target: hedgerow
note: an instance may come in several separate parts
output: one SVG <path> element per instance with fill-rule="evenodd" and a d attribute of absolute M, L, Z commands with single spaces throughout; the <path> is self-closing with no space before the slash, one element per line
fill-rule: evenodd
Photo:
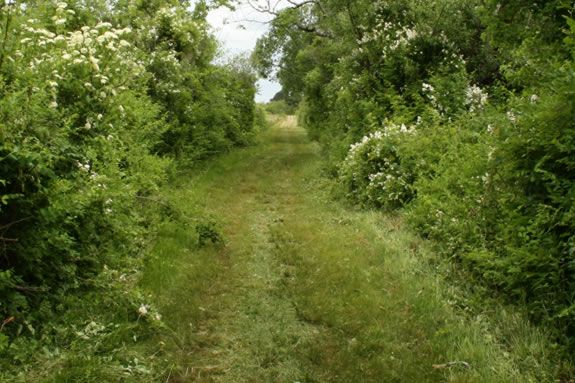
<path fill-rule="evenodd" d="M 322 0 L 283 10 L 273 22 L 271 31 L 259 41 L 253 58 L 262 74 L 270 74 L 274 64 L 279 64 L 277 75 L 287 95 L 300 100 L 300 120 L 324 147 L 332 174 L 354 202 L 373 207 L 404 210 L 411 224 L 424 236 L 434 239 L 438 249 L 476 277 L 474 284 L 483 286 L 483 290 L 525 307 L 535 322 L 551 328 L 559 342 L 572 348 L 575 344 L 574 202 L 575 184 L 574 100 L 574 7 L 569 1 L 443 1 L 428 3 L 407 0 L 342 2 L 335 0 Z M 404 126 L 407 133 L 387 133 L 392 126 Z"/>
<path fill-rule="evenodd" d="M 0 3 L 0 253 L 0 354 L 17 357 L 22 336 L 45 338 L 73 306 L 71 297 L 98 291 L 94 307 L 110 298 L 135 321 L 144 315 L 137 311 L 142 303 L 135 288 L 112 282 L 96 287 L 105 275 L 129 268 L 136 269 L 157 223 L 163 219 L 163 211 L 149 207 L 160 187 L 176 167 L 250 142 L 254 125 L 263 123 L 254 106 L 255 78 L 248 66 L 212 64 L 217 45 L 206 21 L 208 3 L 201 1 L 194 4 L 173 0 L 131 1 L 18 1 Z M 85 329 L 94 334 L 104 334 L 112 330 L 97 324 Z"/>

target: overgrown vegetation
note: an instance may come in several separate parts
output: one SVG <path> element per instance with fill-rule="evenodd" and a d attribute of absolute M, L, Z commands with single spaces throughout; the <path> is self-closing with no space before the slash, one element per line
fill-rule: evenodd
<path fill-rule="evenodd" d="M 261 134 L 259 144 L 216 158 L 205 170 L 182 178 L 177 188 L 171 185 L 169 199 L 190 216 L 217 216 L 226 245 L 198 247 L 187 228 L 172 224 L 164 228 L 144 273 L 143 286 L 153 295 L 164 320 L 182 339 L 179 350 L 182 368 L 173 370 L 174 381 L 213 382 L 358 382 L 528 382 L 569 381 L 572 365 L 559 358 L 546 331 L 530 324 L 520 310 L 503 304 L 489 305 L 493 312 L 478 315 L 469 311 L 476 297 L 443 277 L 453 265 L 429 248 L 429 243 L 411 232 L 398 215 L 357 209 L 332 200 L 328 181 L 321 172 L 322 163 L 317 144 L 311 142 L 292 117 L 277 117 L 271 127 Z"/>
<path fill-rule="evenodd" d="M 177 176 L 176 168 L 251 142 L 255 126 L 264 122 L 254 103 L 255 76 L 241 60 L 219 66 L 212 64 L 218 46 L 206 21 L 207 11 L 218 2 L 165 0 L 26 1 L 16 0 L 0 3 L 0 303 L 0 381 L 85 381 L 154 380 L 166 375 L 173 362 L 161 358 L 163 347 L 157 340 L 171 338 L 159 314 L 137 286 L 142 258 L 157 230 L 172 221 L 198 227 L 199 237 L 189 241 L 221 240 L 209 222 L 187 221 L 175 206 L 166 203 L 157 193 L 172 175 Z"/>
<path fill-rule="evenodd" d="M 252 58 L 261 75 L 270 75 L 275 67 L 284 90 L 265 108 L 273 114 L 292 114 L 297 106 L 300 120 L 327 158 L 326 171 L 352 203 L 391 213 L 387 216 L 335 208 L 320 191 L 316 151 L 291 118 L 275 117 L 283 127 L 265 136 L 267 146 L 237 152 L 189 183 L 199 161 L 251 143 L 265 113 L 254 104 L 255 74 L 243 58 L 216 65 L 217 44 L 206 21 L 208 11 L 227 0 L 8 0 L 0 2 L 0 381 L 51 381 L 166 381 L 218 374 L 216 365 L 196 366 L 195 351 L 208 363 L 215 358 L 228 364 L 230 381 L 278 378 L 318 381 L 444 380 L 513 381 L 569 380 L 574 373 L 568 358 L 575 348 L 575 7 L 571 0 L 533 1 L 293 0 L 282 10 L 254 7 L 274 16 L 269 33 L 260 40 Z M 204 328 L 212 319 L 232 334 L 223 354 L 206 352 L 219 342 Z M 396 211 L 437 247 L 442 260 L 425 250 L 422 241 L 401 230 Z M 469 281 L 456 287 L 435 278 L 443 274 Z M 481 306 L 490 298 L 494 314 L 485 316 Z"/>
<path fill-rule="evenodd" d="M 363 205 L 392 210 L 403 209 L 412 225 L 426 237 L 434 239 L 441 252 L 474 275 L 478 291 L 504 298 L 526 309 L 532 321 L 553 330 L 556 341 L 572 351 L 575 346 L 575 94 L 575 37 L 574 4 L 570 1 L 444 1 L 425 2 L 412 0 L 370 1 L 312 0 L 277 11 L 270 32 L 259 41 L 253 57 L 262 75 L 271 75 L 275 66 L 286 98 L 299 104 L 299 120 L 322 145 L 328 159 L 327 171 L 341 183 L 343 193 Z"/>

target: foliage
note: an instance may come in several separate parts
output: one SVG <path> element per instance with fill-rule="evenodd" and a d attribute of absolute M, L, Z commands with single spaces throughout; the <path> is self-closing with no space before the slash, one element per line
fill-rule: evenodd
<path fill-rule="evenodd" d="M 290 106 L 287 102 L 283 100 L 278 100 L 280 101 L 271 101 L 264 105 L 265 109 L 268 113 L 279 115 L 293 115 L 295 112 L 295 108 Z"/>
<path fill-rule="evenodd" d="M 398 145 L 409 132 L 405 125 L 399 127 L 392 125 L 387 127 L 382 131 L 377 131 L 366 136 L 359 142 L 352 145 L 347 156 L 340 166 L 340 180 L 349 192 L 348 196 L 358 202 L 382 208 L 391 209 L 404 205 L 412 196 L 412 171 L 403 164 Z"/>
<path fill-rule="evenodd" d="M 167 0 L 139 1 L 50 1 L 2 1 L 0 12 L 0 228 L 0 351 L 8 360 L 30 363 L 30 358 L 21 357 L 22 350 L 36 342 L 38 349 L 60 343 L 76 348 L 69 331 L 58 330 L 68 325 L 86 322 L 94 334 L 112 338 L 117 331 L 101 321 L 92 326 L 85 316 L 91 308 L 100 315 L 103 302 L 118 301 L 112 314 L 124 311 L 136 312 L 141 303 L 137 292 L 112 284 L 98 285 L 105 276 L 127 269 L 138 270 L 143 255 L 160 221 L 168 218 L 162 209 L 150 209 L 149 205 L 173 168 L 251 142 L 254 126 L 262 126 L 262 117 L 254 105 L 255 79 L 251 69 L 234 61 L 227 65 L 213 65 L 217 45 L 205 19 L 210 4 L 201 0 L 192 7 L 187 1 Z M 77 296 L 89 297 L 93 304 L 82 305 L 85 311 L 73 309 Z M 137 321 L 138 315 L 120 316 L 124 322 Z M 101 379 L 117 380 L 115 374 Z"/>
<path fill-rule="evenodd" d="M 253 60 L 265 74 L 277 63 L 278 77 L 292 99 L 301 99 L 299 117 L 311 135 L 323 145 L 332 171 L 353 201 L 386 209 L 404 208 L 413 226 L 426 236 L 435 239 L 439 248 L 468 270 L 493 293 L 525 306 L 536 323 L 548 325 L 562 344 L 575 347 L 573 243 L 574 179 L 574 43 L 573 4 L 569 1 L 464 1 L 443 0 L 430 3 L 409 0 L 367 1 L 316 0 L 280 12 L 268 34 L 259 41 Z M 392 124 L 414 127 L 417 133 L 401 136 L 384 134 Z M 307 20 L 314 28 L 298 29 L 297 17 Z M 400 189 L 384 180 L 403 179 Z"/>

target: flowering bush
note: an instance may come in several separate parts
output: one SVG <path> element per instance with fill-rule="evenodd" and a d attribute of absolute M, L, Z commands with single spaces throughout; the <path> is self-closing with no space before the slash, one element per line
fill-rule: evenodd
<path fill-rule="evenodd" d="M 348 155 L 340 166 L 340 180 L 348 192 L 349 197 L 363 204 L 391 209 L 403 206 L 413 195 L 412 183 L 414 175 L 402 164 L 399 152 L 399 145 L 402 137 L 413 131 L 405 126 L 389 125 L 382 130 L 377 131 L 363 137 L 361 141 L 351 145 Z"/>
<path fill-rule="evenodd" d="M 15 317 L 20 326 L 9 326 L 2 332 L 13 337 L 20 333 L 23 321 L 36 325 L 44 323 L 64 296 L 91 283 L 104 267 L 120 268 L 142 252 L 154 222 L 141 207 L 165 180 L 174 160 L 196 159 L 248 142 L 255 119 L 254 101 L 255 79 L 248 70 L 212 65 L 216 44 L 208 29 L 202 3 L 193 11 L 185 3 L 172 0 L 145 2 L 70 1 L 49 1 L 39 2 L 1 2 L 0 12 L 0 116 L 0 319 Z"/>

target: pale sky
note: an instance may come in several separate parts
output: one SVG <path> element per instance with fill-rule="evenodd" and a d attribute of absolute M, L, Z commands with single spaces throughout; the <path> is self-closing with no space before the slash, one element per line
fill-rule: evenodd
<path fill-rule="evenodd" d="M 234 56 L 243 53 L 250 54 L 255 46 L 257 39 L 265 33 L 268 27 L 266 24 L 246 21 L 248 20 L 268 21 L 270 16 L 257 12 L 247 5 L 243 5 L 237 5 L 235 12 L 223 7 L 213 11 L 209 14 L 208 19 L 214 30 L 215 35 L 221 43 L 224 50 L 228 56 Z M 272 82 L 265 80 L 258 81 L 258 93 L 256 96 L 256 102 L 268 102 L 282 87 L 276 82 Z"/>

